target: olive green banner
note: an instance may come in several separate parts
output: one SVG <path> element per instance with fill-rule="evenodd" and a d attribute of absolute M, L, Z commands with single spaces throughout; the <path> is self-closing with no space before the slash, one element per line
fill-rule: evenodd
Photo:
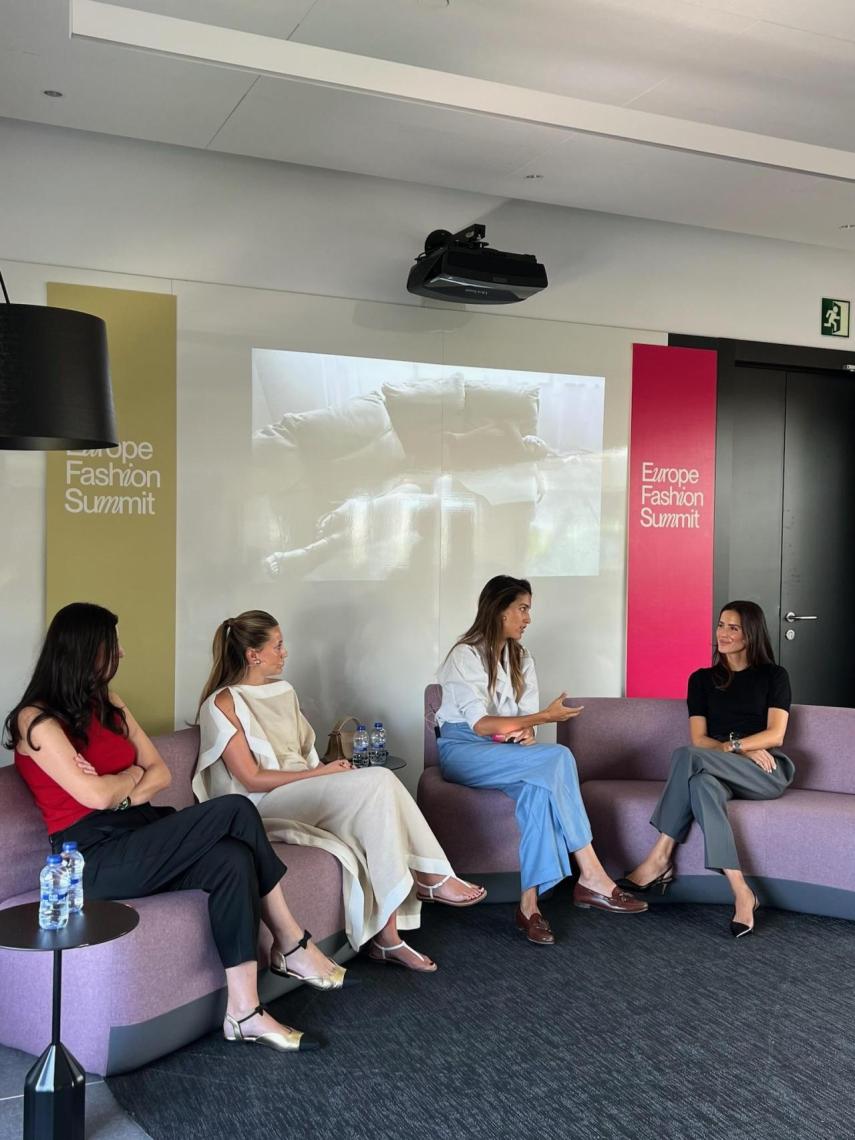
<path fill-rule="evenodd" d="M 176 548 L 176 301 L 172 295 L 49 283 L 48 305 L 88 312 L 105 320 L 120 443 L 111 449 L 48 453 L 46 499 L 46 619 L 72 600 L 102 604 L 119 615 L 119 639 L 126 654 L 113 685 L 148 733 L 171 731 L 174 726 Z"/>

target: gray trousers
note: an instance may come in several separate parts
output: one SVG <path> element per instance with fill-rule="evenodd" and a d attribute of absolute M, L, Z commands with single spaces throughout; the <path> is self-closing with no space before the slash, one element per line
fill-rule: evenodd
<path fill-rule="evenodd" d="M 737 754 L 688 746 L 677 749 L 672 756 L 669 778 L 650 821 L 654 828 L 680 842 L 684 842 L 692 822 L 697 821 L 705 836 L 705 867 L 717 870 L 739 868 L 739 861 L 726 806 L 730 798 L 764 800 L 780 797 L 792 781 L 795 770 L 793 762 L 784 754 L 774 749 L 777 768 L 769 774 L 750 760 Z"/>

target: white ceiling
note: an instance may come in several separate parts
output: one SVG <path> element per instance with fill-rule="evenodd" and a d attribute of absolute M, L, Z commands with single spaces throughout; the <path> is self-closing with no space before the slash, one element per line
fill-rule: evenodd
<path fill-rule="evenodd" d="M 855 98 L 855 3 L 851 0 L 525 0 L 404 0 L 111 0 L 114 8 L 133 9 L 343 53 L 346 57 L 308 52 L 323 74 L 314 83 L 289 77 L 303 72 L 224 65 L 225 55 L 199 53 L 207 62 L 69 36 L 69 0 L 0 0 L 0 116 L 515 198 L 784 238 L 847 249 L 855 248 L 855 232 L 838 228 L 855 220 L 855 122 L 849 112 Z M 395 97 L 373 93 L 393 88 L 345 81 L 349 63 L 368 59 L 430 70 L 434 75 L 397 68 Z M 406 97 L 409 79 L 431 95 L 415 100 Z M 45 88 L 63 91 L 61 100 L 45 97 Z M 262 55 L 265 44 L 254 40 L 248 46 Z M 368 63 L 381 76 L 386 65 Z"/>

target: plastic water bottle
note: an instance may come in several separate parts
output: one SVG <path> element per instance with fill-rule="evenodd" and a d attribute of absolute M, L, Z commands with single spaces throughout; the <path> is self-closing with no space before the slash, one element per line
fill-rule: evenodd
<path fill-rule="evenodd" d="M 70 877 L 61 855 L 48 855 L 40 876 L 40 891 L 39 924 L 42 929 L 55 930 L 64 928 L 68 921 L 68 892 Z"/>
<path fill-rule="evenodd" d="M 69 915 L 82 912 L 84 904 L 83 881 L 83 872 L 85 861 L 82 854 L 78 849 L 77 843 L 73 841 L 63 842 L 62 851 L 62 858 L 69 872 L 70 878 L 68 899 L 69 903 Z"/>
<path fill-rule="evenodd" d="M 381 765 L 385 764 L 388 757 L 386 745 L 386 733 L 382 722 L 376 721 L 370 735 L 370 763 L 373 765 Z"/>
<path fill-rule="evenodd" d="M 369 737 L 365 724 L 358 724 L 353 740 L 353 749 L 352 762 L 355 767 L 363 767 L 369 765 Z"/>

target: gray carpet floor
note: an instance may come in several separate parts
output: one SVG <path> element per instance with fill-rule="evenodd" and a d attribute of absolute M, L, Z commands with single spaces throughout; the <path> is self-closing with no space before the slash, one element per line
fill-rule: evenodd
<path fill-rule="evenodd" d="M 358 959 L 350 968 L 363 984 L 331 995 L 302 988 L 274 1005 L 277 1016 L 329 1042 L 321 1052 L 284 1056 L 257 1047 L 228 1045 L 216 1033 L 143 1069 L 107 1082 L 116 1099 L 155 1140 L 316 1138 L 320 1140 L 483 1140 L 508 1137 L 557 1137 L 568 1140 L 843 1140 L 852 1136 L 855 1077 L 855 923 L 772 911 L 760 911 L 757 934 L 735 942 L 727 932 L 729 909 L 664 904 L 639 917 L 573 910 L 563 890 L 544 907 L 561 942 L 553 948 L 532 947 L 512 928 L 512 906 L 486 905 L 463 911 L 426 907 L 423 929 L 411 939 L 440 963 L 440 971 L 428 977 Z"/>

